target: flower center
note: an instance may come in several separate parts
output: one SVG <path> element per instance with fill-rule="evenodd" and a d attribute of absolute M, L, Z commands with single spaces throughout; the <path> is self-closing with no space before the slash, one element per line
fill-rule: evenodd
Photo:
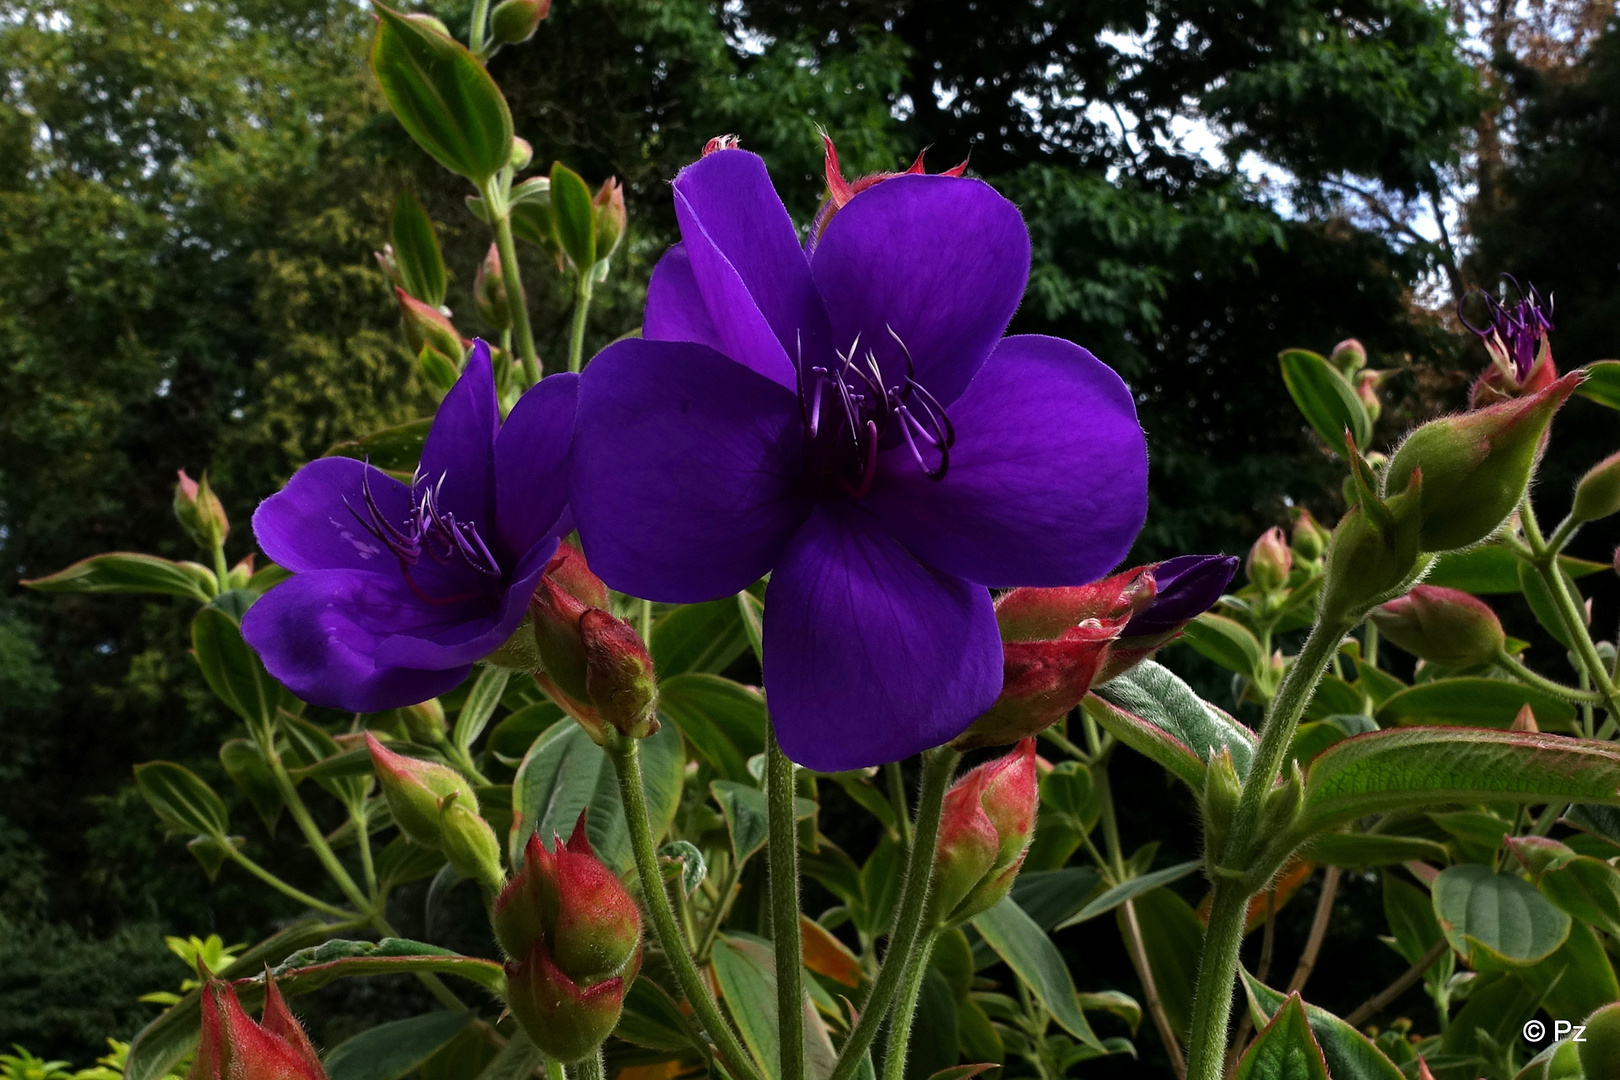
<path fill-rule="evenodd" d="M 363 478 L 364 511 L 348 506 L 359 524 L 395 555 L 406 583 L 416 597 L 432 605 L 447 605 L 488 596 L 490 584 L 500 581 L 501 571 L 497 561 L 480 536 L 474 522 L 458 522 L 453 513 L 439 509 L 444 476 L 431 484 L 418 474 L 411 485 L 411 512 L 403 527 L 394 524 L 381 509 L 369 488 L 369 471 Z"/>
<path fill-rule="evenodd" d="M 798 364 L 798 392 L 807 446 L 808 480 L 823 495 L 840 491 L 856 499 L 867 495 L 875 479 L 879 449 L 903 440 L 920 470 L 932 481 L 942 481 L 948 470 L 955 432 L 948 415 L 937 399 L 916 381 L 913 358 L 898 334 L 888 329 L 906 359 L 906 375 L 898 384 L 885 386 L 882 370 L 872 349 L 861 354 L 859 336 L 828 366 Z"/>
<path fill-rule="evenodd" d="M 1460 321 L 1483 340 L 1488 350 L 1522 383 L 1533 366 L 1542 340 L 1554 327 L 1551 321 L 1551 303 L 1543 309 L 1541 297 L 1533 285 L 1527 290 L 1522 290 L 1511 276 L 1503 275 L 1521 297 L 1516 304 L 1505 304 L 1496 296 L 1476 289 L 1484 299 L 1487 309 L 1487 319 L 1485 325 L 1477 326 L 1468 320 L 1459 301 L 1458 312 Z"/>

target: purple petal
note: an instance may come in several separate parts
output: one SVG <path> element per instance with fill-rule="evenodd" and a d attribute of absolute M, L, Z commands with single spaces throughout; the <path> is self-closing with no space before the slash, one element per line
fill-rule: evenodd
<path fill-rule="evenodd" d="M 438 484 L 443 477 L 439 509 L 453 513 L 458 521 L 486 528 L 493 524 L 495 502 L 494 447 L 500 421 L 488 344 L 480 340 L 476 341 L 462 374 L 441 403 L 425 443 L 419 468 L 425 483 Z"/>
<path fill-rule="evenodd" d="M 991 587 L 1079 585 L 1100 578 L 1127 554 L 1146 517 L 1147 454 L 1131 395 L 1116 373 L 1079 346 L 1060 339 L 1034 335 L 1007 338 L 948 412 L 957 433 L 944 480 L 929 481 L 904 444 L 883 453 L 877 481 L 865 504 L 920 558 L 944 571 Z"/>
<path fill-rule="evenodd" d="M 394 667 L 379 663 L 376 649 L 395 621 L 408 624 L 420 618 L 420 604 L 396 576 L 346 570 L 321 570 L 298 574 L 270 590 L 250 607 L 243 621 L 243 635 L 260 656 L 269 672 L 305 701 L 322 706 L 358 712 L 372 712 L 418 703 L 451 690 L 468 674 L 468 665 L 433 670 Z"/>
<path fill-rule="evenodd" d="M 724 346 L 720 352 L 785 386 L 795 386 L 794 359 L 802 348 L 806 355 L 823 355 L 828 347 L 827 318 L 792 221 L 772 186 L 763 159 L 746 151 L 728 150 L 709 154 L 681 171 L 674 182 L 675 207 L 687 257 L 708 312 Z"/>
<path fill-rule="evenodd" d="M 839 771 L 899 760 L 955 738 L 996 700 L 1002 684 L 1002 647 L 987 589 L 922 566 L 872 518 L 846 502 L 821 505 L 786 548 L 768 587 L 764 628 L 764 676 L 772 719 L 785 754 L 803 766 L 820 771 Z"/>
<path fill-rule="evenodd" d="M 498 535 L 513 555 L 520 556 L 553 532 L 567 503 L 569 455 L 580 376 L 563 372 L 547 377 L 520 397 L 495 440 L 495 470 Z"/>
<path fill-rule="evenodd" d="M 341 457 L 317 458 L 297 472 L 282 490 L 263 501 L 253 515 L 253 533 L 261 549 L 273 562 L 295 572 L 340 568 L 392 572 L 397 564 L 395 556 L 360 523 L 367 512 L 364 489 L 369 483 L 370 493 L 387 520 L 402 528 L 411 516 L 410 490 L 394 478 L 357 460 Z"/>
<path fill-rule="evenodd" d="M 1202 555 L 1184 555 L 1160 562 L 1152 569 L 1157 593 L 1148 607 L 1132 618 L 1121 633 L 1122 638 L 1153 635 L 1171 632 L 1212 607 L 1233 578 L 1239 562 L 1236 556 Z"/>
<path fill-rule="evenodd" d="M 795 393 L 701 345 L 627 339 L 611 346 L 592 361 L 581 380 L 573 455 L 571 507 L 590 567 L 613 588 L 649 599 L 682 604 L 736 593 L 770 570 L 779 552 L 810 511 L 809 499 L 796 490 L 802 430 Z"/>
<path fill-rule="evenodd" d="M 648 287 L 641 335 L 648 340 L 696 342 L 723 352 L 725 344 L 708 311 L 683 243 L 677 243 L 662 256 L 654 268 Z"/>
<path fill-rule="evenodd" d="M 504 592 L 495 592 L 481 602 L 454 605 L 457 617 L 445 612 L 445 619 L 416 626 L 400 625 L 399 632 L 382 637 L 377 646 L 378 661 L 392 665 L 435 669 L 473 663 L 490 655 L 515 633 L 524 617 L 538 581 L 556 547 L 555 539 L 530 548 Z"/>
<path fill-rule="evenodd" d="M 845 351 L 859 334 L 861 356 L 872 348 L 884 371 L 886 385 L 894 385 L 905 375 L 905 358 L 889 332 L 897 333 L 915 361 L 918 381 L 947 406 L 962 392 L 1003 334 L 1025 289 L 1031 253 L 1027 229 L 1014 205 L 981 181 L 939 176 L 905 175 L 888 179 L 860 193 L 833 217 L 815 250 L 811 268 L 832 322 L 832 344 Z"/>

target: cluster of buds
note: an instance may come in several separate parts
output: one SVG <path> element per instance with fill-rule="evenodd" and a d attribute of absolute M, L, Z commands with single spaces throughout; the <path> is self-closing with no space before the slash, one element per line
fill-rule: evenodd
<path fill-rule="evenodd" d="M 1034 739 L 1025 737 L 1010 754 L 976 767 L 957 781 L 945 796 L 928 903 L 928 921 L 935 927 L 956 926 L 995 905 L 1007 895 L 1026 856 L 1033 833 L 1039 796 Z"/>
<path fill-rule="evenodd" d="M 533 834 L 526 844 L 523 868 L 501 892 L 490 916 L 497 940 L 507 955 L 508 1007 L 542 1053 L 565 1064 L 591 1055 L 618 1023 L 627 986 L 634 980 L 640 961 L 641 919 L 636 905 L 616 875 L 596 859 L 586 834 L 586 817 L 583 811 L 566 846 L 556 838 L 551 851 Z"/>
<path fill-rule="evenodd" d="M 651 657 L 635 628 L 610 613 L 608 589 L 589 569 L 581 552 L 564 542 L 550 561 L 531 601 L 528 625 L 540 667 L 533 676 L 559 705 L 580 723 L 599 745 L 604 743 L 610 730 L 625 738 L 644 738 L 659 730 L 655 714 L 656 684 Z"/>
<path fill-rule="evenodd" d="M 1496 615 L 1488 605 L 1470 594 L 1446 587 L 1418 585 L 1407 594 L 1374 609 L 1369 616 L 1386 638 L 1402 649 L 1427 662 L 1447 667 L 1464 668 L 1491 662 L 1506 645 L 1505 633 Z"/>
<path fill-rule="evenodd" d="M 442 764 L 402 755 L 388 749 L 369 731 L 365 737 L 379 784 L 396 823 L 411 841 L 441 849 L 452 867 L 465 877 L 473 878 L 493 894 L 502 881 L 499 843 L 490 824 L 480 815 L 477 797 L 469 782 L 456 770 Z"/>
<path fill-rule="evenodd" d="M 1389 377 L 1391 371 L 1366 368 L 1367 356 L 1365 347 L 1356 339 L 1345 339 L 1335 346 L 1329 357 L 1329 362 L 1350 384 L 1370 421 L 1376 422 L 1382 411 L 1382 404 L 1377 392 L 1382 383 Z"/>
<path fill-rule="evenodd" d="M 220 501 L 210 488 L 206 471 L 199 480 L 193 480 L 183 469 L 178 471 L 178 481 L 174 492 L 173 508 L 175 516 L 186 532 L 203 551 L 210 551 L 223 544 L 230 531 L 229 520 Z"/>
<path fill-rule="evenodd" d="M 262 1022 L 256 1023 L 245 1013 L 232 984 L 210 977 L 202 989 L 200 1041 L 187 1080 L 327 1080 L 319 1058 L 297 1019 L 291 1014 L 273 978 L 266 972 L 266 991 Z"/>
<path fill-rule="evenodd" d="M 1134 568 L 1084 586 L 1057 588 L 1019 588 L 1008 591 L 995 604 L 1004 650 L 1003 690 L 996 703 L 951 744 L 961 750 L 1014 743 L 1048 728 L 1080 703 L 1091 686 L 1124 673 L 1180 634 L 1186 623 L 1213 605 L 1231 579 L 1238 561 L 1233 557 L 1191 555 Z"/>

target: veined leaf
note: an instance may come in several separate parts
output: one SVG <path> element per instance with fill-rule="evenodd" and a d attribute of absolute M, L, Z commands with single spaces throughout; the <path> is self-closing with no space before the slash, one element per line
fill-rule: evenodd
<path fill-rule="evenodd" d="M 505 997 L 505 971 L 499 962 L 459 954 L 425 943 L 397 938 L 384 938 L 376 942 L 338 939 L 293 953 L 271 970 L 279 988 L 288 995 L 311 992 L 342 978 L 376 974 L 430 972 L 455 975 L 476 983 L 497 996 Z M 239 991 L 251 986 L 255 988 L 255 1001 L 262 1000 L 263 976 L 239 986 Z"/>
<path fill-rule="evenodd" d="M 1322 1047 L 1318 1043 L 1309 1023 L 1301 997 L 1295 993 L 1279 1008 L 1241 1059 L 1236 1076 L 1237 1080 L 1330 1080 Z"/>
<path fill-rule="evenodd" d="M 228 815 L 222 800 L 207 784 L 189 770 L 175 763 L 159 761 L 135 766 L 134 772 L 137 789 L 170 831 L 184 835 L 223 836 L 228 830 Z"/>
<path fill-rule="evenodd" d="M 258 656 L 242 637 L 240 626 L 241 615 L 256 597 L 244 590 L 233 590 L 219 595 L 193 617 L 191 628 L 194 655 L 209 687 L 222 702 L 251 725 L 269 726 L 274 720 L 279 706 L 292 706 L 295 700 L 266 670 Z"/>
<path fill-rule="evenodd" d="M 1315 432 L 1323 439 L 1330 451 L 1342 456 L 1346 429 L 1354 435 L 1357 446 L 1365 448 L 1371 439 L 1371 421 L 1349 381 L 1320 355 L 1306 350 L 1290 349 L 1279 355 L 1283 379 L 1296 405 Z"/>
<path fill-rule="evenodd" d="M 1248 728 L 1196 695 L 1187 684 L 1151 659 L 1097 688 L 1085 703 L 1089 713 L 1117 738 L 1165 766 L 1199 792 L 1203 791 L 1203 775 L 1209 756 L 1223 746 L 1229 749 L 1239 776 L 1246 774 L 1253 752 L 1254 736 Z"/>
<path fill-rule="evenodd" d="M 206 603 L 218 587 L 212 572 L 198 564 L 177 562 L 141 553 L 113 552 L 84 559 L 48 576 L 25 580 L 20 583 L 38 591 L 131 594 L 154 594 L 186 597 Z"/>
<path fill-rule="evenodd" d="M 1450 725 L 1507 729 L 1524 706 L 1529 705 L 1542 726 L 1550 727 L 1570 724 L 1575 718 L 1574 708 L 1568 702 L 1536 689 L 1502 679 L 1469 677 L 1436 680 L 1409 687 L 1389 697 L 1378 710 L 1377 719 L 1381 727 Z"/>
<path fill-rule="evenodd" d="M 451 1040 L 476 1018 L 471 1010 L 456 1012 L 433 1012 L 372 1027 L 339 1044 L 326 1055 L 323 1064 L 330 1080 L 398 1080 L 414 1070 Z"/>
<path fill-rule="evenodd" d="M 1545 871 L 1536 882 L 1543 895 L 1565 912 L 1597 927 L 1613 937 L 1620 933 L 1620 873 L 1606 862 L 1589 856 L 1578 856 Z"/>
<path fill-rule="evenodd" d="M 1402 1073 L 1369 1039 L 1343 1020 L 1324 1009 L 1301 1002 L 1305 1018 L 1333 1080 L 1404 1080 Z M 1258 1024 L 1267 1024 L 1292 999 L 1262 984 L 1248 972 L 1240 968 L 1240 973 L 1251 1008 Z"/>
<path fill-rule="evenodd" d="M 1620 360 L 1603 360 L 1586 365 L 1585 370 L 1587 377 L 1574 392 L 1613 409 L 1620 409 Z"/>
<path fill-rule="evenodd" d="M 745 934 L 720 934 L 712 955 L 712 963 L 722 998 L 735 1021 L 745 1044 L 767 1080 L 780 1075 L 780 1050 L 774 953 L 769 943 Z M 837 1055 L 829 1037 L 807 994 L 804 998 L 807 1076 L 827 1076 Z"/>
<path fill-rule="evenodd" d="M 1254 679 L 1266 668 L 1266 657 L 1259 640 L 1244 626 L 1231 618 L 1206 611 L 1184 627 L 1183 640 L 1202 655 L 1218 664 L 1247 678 Z"/>
<path fill-rule="evenodd" d="M 415 195 L 403 188 L 396 197 L 391 220 L 391 240 L 397 265 L 406 290 L 410 295 L 434 308 L 442 306 L 447 288 L 447 276 L 433 222 Z"/>
<path fill-rule="evenodd" d="M 342 456 L 366 461 L 378 469 L 412 473 L 416 469 L 433 418 L 426 417 L 381 429 L 356 439 L 336 443 L 327 450 L 325 456 Z"/>
<path fill-rule="evenodd" d="M 1435 562 L 1425 578 L 1427 584 L 1453 588 L 1477 595 L 1510 594 L 1520 591 L 1519 569 L 1520 561 L 1511 550 L 1496 544 L 1486 544 L 1476 547 L 1443 554 Z M 1573 578 L 1581 578 L 1608 568 L 1606 564 L 1560 555 L 1560 564 Z"/>
<path fill-rule="evenodd" d="M 1160 886 L 1167 885 L 1196 871 L 1201 864 L 1197 859 L 1162 869 L 1127 880 L 1109 889 L 1085 905 L 1078 913 L 1059 924 L 1056 929 L 1061 930 L 1106 913 L 1128 900 Z"/>
<path fill-rule="evenodd" d="M 1312 837 L 1299 851 L 1300 857 L 1317 863 L 1346 867 L 1397 865 L 1412 861 L 1445 862 L 1449 856 L 1444 845 L 1423 838 L 1384 834 L 1329 832 Z"/>
<path fill-rule="evenodd" d="M 763 751 L 767 716 L 764 697 L 756 690 L 713 674 L 688 673 L 660 679 L 658 707 L 661 716 L 683 735 L 695 751 L 723 777 L 736 782 L 748 782 L 747 760 Z"/>
<path fill-rule="evenodd" d="M 580 272 L 589 272 L 596 262 L 595 212 L 590 189 L 579 175 L 560 162 L 554 162 L 550 172 L 550 201 L 554 233 L 562 249 Z"/>
<path fill-rule="evenodd" d="M 1298 830 L 1308 836 L 1369 814 L 1446 802 L 1511 802 L 1531 804 L 1559 801 L 1620 802 L 1620 750 L 1610 744 L 1543 734 L 1448 728 L 1410 728 L 1372 733 L 1338 742 L 1316 758 L 1307 774 L 1303 814 Z"/>
<path fill-rule="evenodd" d="M 737 601 L 733 597 L 720 600 L 677 606 L 660 617 L 653 628 L 649 647 L 660 681 L 689 672 L 717 674 L 729 666 L 749 647 Z"/>
<path fill-rule="evenodd" d="M 987 911 L 971 919 L 974 927 L 995 952 L 1033 992 L 1061 1026 L 1077 1039 L 1100 1052 L 1105 1049 L 1094 1033 L 1079 1006 L 1073 981 L 1060 953 L 1047 935 L 1009 896 Z"/>
<path fill-rule="evenodd" d="M 468 751 L 488 723 L 500 701 L 510 677 L 510 671 L 489 665 L 479 675 L 467 697 L 457 714 L 453 729 L 452 742 L 463 752 Z"/>
<path fill-rule="evenodd" d="M 1449 944 L 1475 968 L 1499 969 L 1503 966 L 1525 966 L 1543 960 L 1561 946 L 1569 934 L 1571 917 L 1544 898 L 1536 889 L 1517 877 L 1495 873 L 1489 866 L 1466 864 L 1445 869 L 1434 882 L 1432 897 L 1434 911 Z"/>

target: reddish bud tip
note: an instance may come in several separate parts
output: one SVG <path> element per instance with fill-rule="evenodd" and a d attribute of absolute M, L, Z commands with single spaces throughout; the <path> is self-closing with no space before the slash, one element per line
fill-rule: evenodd
<path fill-rule="evenodd" d="M 709 139 L 703 148 L 701 156 L 705 156 L 720 151 L 740 148 L 740 138 L 734 134 L 723 134 Z"/>
<path fill-rule="evenodd" d="M 623 239 L 627 223 L 627 212 L 622 187 L 615 177 L 609 177 L 594 196 L 593 201 L 596 217 L 596 253 L 598 260 L 605 259 L 612 255 Z"/>
<path fill-rule="evenodd" d="M 1286 583 L 1293 566 L 1293 555 L 1283 532 L 1280 527 L 1271 527 L 1251 547 L 1245 566 L 1245 571 L 1250 583 L 1265 593 L 1272 593 L 1281 589 Z"/>
<path fill-rule="evenodd" d="M 1428 662 L 1448 667 L 1469 667 L 1492 661 L 1506 643 L 1505 633 L 1494 611 L 1478 598 L 1458 590 L 1436 586 L 1417 585 L 1407 594 L 1376 608 L 1369 616 L 1390 642 Z"/>
<path fill-rule="evenodd" d="M 611 725 L 625 738 L 645 738 L 658 731 L 659 723 L 654 714 L 657 691 L 652 659 L 638 633 L 626 622 L 598 608 L 590 608 L 580 616 L 579 627 L 585 662 L 585 684 L 588 698 L 602 720 Z"/>
<path fill-rule="evenodd" d="M 536 31 L 540 22 L 549 14 L 551 0 L 505 0 L 495 7 L 490 17 L 491 38 L 499 44 L 516 44 L 528 40 Z"/>
<path fill-rule="evenodd" d="M 441 845 L 443 809 L 452 801 L 459 802 L 464 809 L 476 815 L 478 807 L 476 795 L 467 780 L 448 766 L 399 754 L 385 746 L 368 730 L 365 739 L 380 786 L 396 821 L 409 838 L 419 843 L 434 846 Z"/>
<path fill-rule="evenodd" d="M 1025 856 L 1033 834 L 1039 795 L 1034 740 L 1026 737 L 1012 753 L 979 766 L 958 780 L 947 794 L 943 808 L 930 905 L 931 917 L 941 925 L 955 925 L 996 905 L 1010 889 Z"/>
<path fill-rule="evenodd" d="M 201 1026 L 198 1050 L 187 1080 L 327 1080 L 315 1052 L 283 1001 L 268 971 L 264 1025 L 254 1022 L 243 1009 L 232 984 L 210 977 L 203 987 L 201 1006 Z"/>
<path fill-rule="evenodd" d="M 1364 346 L 1357 339 L 1349 338 L 1337 344 L 1330 354 L 1329 362 L 1348 378 L 1355 376 L 1367 363 L 1367 354 Z"/>
<path fill-rule="evenodd" d="M 400 307 L 403 327 L 409 344 L 417 352 L 428 346 L 460 365 L 470 344 L 461 337 L 448 318 L 438 309 L 412 296 L 401 287 L 395 286 L 396 298 Z"/>
<path fill-rule="evenodd" d="M 199 481 L 195 481 L 182 469 L 177 472 L 177 481 L 172 507 L 176 518 L 186 532 L 201 549 L 210 550 L 224 542 L 230 531 L 229 519 L 220 501 L 209 486 L 206 471 Z"/>

